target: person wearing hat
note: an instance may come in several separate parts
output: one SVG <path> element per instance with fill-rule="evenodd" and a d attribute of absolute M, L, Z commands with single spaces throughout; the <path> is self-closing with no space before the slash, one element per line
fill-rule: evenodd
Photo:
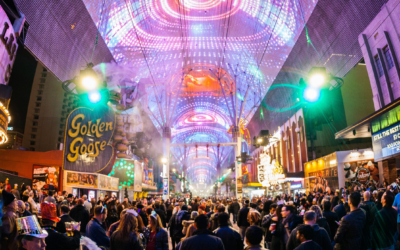
<path fill-rule="evenodd" d="M 18 237 L 19 249 L 34 250 L 45 250 L 46 246 L 45 239 L 48 235 L 47 231 L 41 228 L 35 216 L 26 216 L 28 217 L 17 218 L 17 228 L 19 235 Z"/>
<path fill-rule="evenodd" d="M 147 249 L 168 250 L 168 234 L 166 230 L 164 228 L 162 224 L 161 218 L 159 216 L 156 212 L 157 211 L 152 211 L 149 217 L 149 223 L 148 230 L 145 230 L 146 233 L 144 233 L 146 238 L 147 246 L 146 250 Z"/>
<path fill-rule="evenodd" d="M 73 226 L 73 236 L 68 236 L 64 234 L 60 233 L 56 231 L 56 223 L 61 220 L 57 217 L 57 209 L 54 203 L 43 202 L 41 205 L 42 224 L 44 229 L 47 231 L 48 235 L 45 239 L 46 246 L 46 250 L 74 250 L 80 248 L 80 241 L 81 235 L 79 231 L 80 229 L 80 223 Z"/>
<path fill-rule="evenodd" d="M 9 250 L 7 249 L 13 250 L 18 248 L 16 238 L 18 236 L 16 220 L 17 218 L 17 201 L 15 197 L 11 192 L 7 192 L 4 188 L 2 192 L 3 204 L 3 208 L 4 214 L 2 218 L 1 237 L 1 242 L 2 250 Z"/>

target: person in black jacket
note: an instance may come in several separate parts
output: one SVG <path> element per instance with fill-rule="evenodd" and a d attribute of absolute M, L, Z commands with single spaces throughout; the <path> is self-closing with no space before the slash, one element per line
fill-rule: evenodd
<path fill-rule="evenodd" d="M 76 206 L 72 208 L 69 214 L 72 219 L 78 222 L 81 222 L 81 229 L 80 231 L 82 235 L 85 235 L 86 231 L 86 227 L 90 219 L 89 213 L 83 205 L 84 204 L 84 200 L 82 199 L 78 199 L 77 204 Z"/>
<path fill-rule="evenodd" d="M 230 204 L 230 208 L 233 214 L 233 223 L 235 224 L 237 223 L 237 219 L 240 208 L 240 206 L 237 199 L 234 199 L 231 205 Z"/>
<path fill-rule="evenodd" d="M 106 234 L 104 222 L 107 217 L 107 209 L 101 205 L 97 205 L 94 209 L 94 216 L 89 222 L 86 227 L 86 236 L 96 243 L 98 247 L 102 247 L 109 248 L 110 246 L 110 238 L 108 238 Z"/>
<path fill-rule="evenodd" d="M 317 216 L 315 212 L 311 210 L 312 211 L 307 211 L 304 215 L 304 221 L 305 225 L 306 225 L 311 226 L 314 232 L 313 235 L 312 240 L 318 244 L 321 248 L 323 250 L 331 250 L 333 249 L 329 235 L 324 228 L 319 227 L 319 226 L 316 221 L 317 221 Z M 298 236 L 297 238 L 299 228 L 303 227 L 304 225 L 300 225 L 292 231 L 286 246 L 286 250 L 293 250 L 297 248 L 297 247 L 302 243 L 298 241 Z"/>
<path fill-rule="evenodd" d="M 239 210 L 238 217 L 237 226 L 239 227 L 239 231 L 241 235 L 243 240 L 244 240 L 246 230 L 250 225 L 248 221 L 247 222 L 247 217 L 250 210 L 249 207 L 250 200 L 246 200 L 243 208 Z"/>
<path fill-rule="evenodd" d="M 61 217 L 60 215 L 60 220 L 56 225 L 56 230 L 61 233 L 66 233 L 65 221 L 66 222 L 70 222 L 74 221 L 70 216 L 69 214 L 70 210 L 68 206 L 63 205 L 60 209 Z"/>
<path fill-rule="evenodd" d="M 195 226 L 197 229 L 192 236 L 185 239 L 182 243 L 180 250 L 225 250 L 223 243 L 221 239 L 213 235 L 213 233 L 207 229 L 209 225 L 208 217 L 204 214 L 196 217 L 195 222 Z"/>
<path fill-rule="evenodd" d="M 335 249 L 346 250 L 359 250 L 361 245 L 361 241 L 363 233 L 363 228 L 365 223 L 366 217 L 363 211 L 358 207 L 361 200 L 361 196 L 359 192 L 355 192 L 350 195 L 349 204 L 351 212 L 347 215 L 342 218 L 340 222 L 339 227 L 336 234 L 334 238 L 335 243 Z"/>
<path fill-rule="evenodd" d="M 339 218 L 338 215 L 330 210 L 331 206 L 331 202 L 327 199 L 326 198 L 323 202 L 322 207 L 323 205 L 323 217 L 325 217 L 327 221 L 330 228 L 330 237 L 332 241 L 334 237 L 336 234 L 336 233 L 338 226 L 336 222 L 339 222 Z"/>
<path fill-rule="evenodd" d="M 372 228 L 371 226 L 372 232 L 372 249 L 395 249 L 395 245 L 396 241 L 394 238 L 397 230 L 397 211 L 392 207 L 394 200 L 394 196 L 392 192 L 386 191 L 383 195 L 381 199 L 381 204 L 382 202 L 383 207 L 377 214 L 374 221 Z"/>
<path fill-rule="evenodd" d="M 187 212 L 188 208 L 187 205 L 183 205 L 179 211 L 172 216 L 169 222 L 170 235 L 172 243 L 173 249 L 175 249 L 175 244 L 179 243 L 180 241 L 184 236 L 182 232 L 183 227 L 182 222 L 182 221 L 186 220 L 190 220 L 190 218 L 191 214 Z"/>
<path fill-rule="evenodd" d="M 149 222 L 148 221 L 148 217 L 145 210 L 146 209 L 142 209 L 145 207 L 141 204 L 138 204 L 137 207 L 139 216 L 141 216 L 144 226 L 146 226 L 147 227 Z M 151 206 L 150 208 L 146 208 L 152 210 Z M 151 213 L 151 212 L 152 211 L 148 212 Z"/>
<path fill-rule="evenodd" d="M 374 202 L 370 201 L 370 193 L 369 191 L 365 191 L 363 195 L 364 197 L 364 201 L 360 203 L 360 208 L 366 211 L 366 219 L 363 230 L 363 239 L 361 242 L 361 249 L 370 249 L 371 247 L 371 239 L 370 235 L 371 227 L 372 226 L 375 219 L 375 217 L 378 211 Z"/>
<path fill-rule="evenodd" d="M 73 226 L 73 236 L 66 236 L 65 234 L 57 232 L 55 228 L 56 224 L 60 220 L 57 216 L 56 208 L 55 204 L 45 202 L 41 204 L 41 212 L 43 229 L 47 231 L 48 235 L 45 239 L 46 246 L 46 250 L 74 250 L 79 248 L 80 244 L 80 240 L 81 236 L 79 230 L 80 224 Z"/>
<path fill-rule="evenodd" d="M 155 207 L 154 211 L 158 214 L 161 220 L 161 222 L 164 228 L 166 227 L 166 215 L 165 210 L 164 212 L 161 208 L 160 210 L 160 206 L 159 202 L 156 202 L 154 207 Z"/>
<path fill-rule="evenodd" d="M 229 226 L 230 215 L 224 212 L 218 215 L 219 226 L 213 233 L 222 240 L 225 249 L 238 250 L 242 250 L 243 248 L 243 242 L 241 236 L 238 231 L 237 231 L 233 228 Z"/>
<path fill-rule="evenodd" d="M 296 237 L 297 239 L 300 243 L 299 246 L 294 250 L 322 250 L 322 249 L 317 243 L 313 241 L 313 229 L 311 226 L 307 225 L 302 225 L 298 228 Z"/>
<path fill-rule="evenodd" d="M 192 211 L 198 211 L 198 208 L 199 206 L 197 198 L 194 199 L 194 204 L 192 204 Z"/>

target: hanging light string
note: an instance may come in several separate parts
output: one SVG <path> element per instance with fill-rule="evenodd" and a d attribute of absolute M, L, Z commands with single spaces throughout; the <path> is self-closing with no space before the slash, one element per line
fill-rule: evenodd
<path fill-rule="evenodd" d="M 90 61 L 91 64 L 93 59 L 93 58 L 96 46 L 97 46 L 99 37 L 99 32 L 100 34 L 99 30 L 101 26 L 103 17 L 105 2 L 105 0 L 103 0 L 100 16 L 99 23 L 97 28 L 97 32 L 95 42 L 92 53 Z"/>

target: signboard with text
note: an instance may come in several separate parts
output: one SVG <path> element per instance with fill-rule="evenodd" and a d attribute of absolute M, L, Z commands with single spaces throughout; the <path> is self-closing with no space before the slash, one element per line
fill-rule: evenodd
<path fill-rule="evenodd" d="M 260 155 L 260 164 L 257 166 L 258 170 L 258 180 L 262 185 L 263 186 L 269 187 L 271 185 L 275 185 L 280 180 L 286 179 L 285 178 L 285 176 L 283 172 L 283 167 L 275 159 L 271 161 L 271 158 L 269 154 L 265 153 L 264 153 Z"/>
<path fill-rule="evenodd" d="M 381 159 L 395 154 L 400 153 L 400 124 L 396 124 L 383 130 L 378 132 L 379 133 L 372 134 L 372 140 L 374 153 L 375 161 L 379 161 Z"/>
<path fill-rule="evenodd" d="M 115 126 L 115 115 L 112 109 L 105 107 L 99 107 L 93 110 L 88 108 L 80 108 L 76 109 L 70 113 L 67 119 L 64 142 L 63 169 L 82 172 L 100 172 L 113 164 L 114 154 L 114 149 L 110 142 L 114 132 Z"/>

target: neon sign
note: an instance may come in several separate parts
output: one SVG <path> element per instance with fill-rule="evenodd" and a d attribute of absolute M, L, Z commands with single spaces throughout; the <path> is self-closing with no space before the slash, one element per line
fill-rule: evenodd
<path fill-rule="evenodd" d="M 269 154 L 264 153 L 260 155 L 260 165 L 257 166 L 258 170 L 258 179 L 262 186 L 269 187 L 269 186 L 277 184 L 279 180 L 281 180 L 285 179 L 285 176 L 283 172 L 283 167 L 275 159 L 271 161 L 271 158 Z"/>

